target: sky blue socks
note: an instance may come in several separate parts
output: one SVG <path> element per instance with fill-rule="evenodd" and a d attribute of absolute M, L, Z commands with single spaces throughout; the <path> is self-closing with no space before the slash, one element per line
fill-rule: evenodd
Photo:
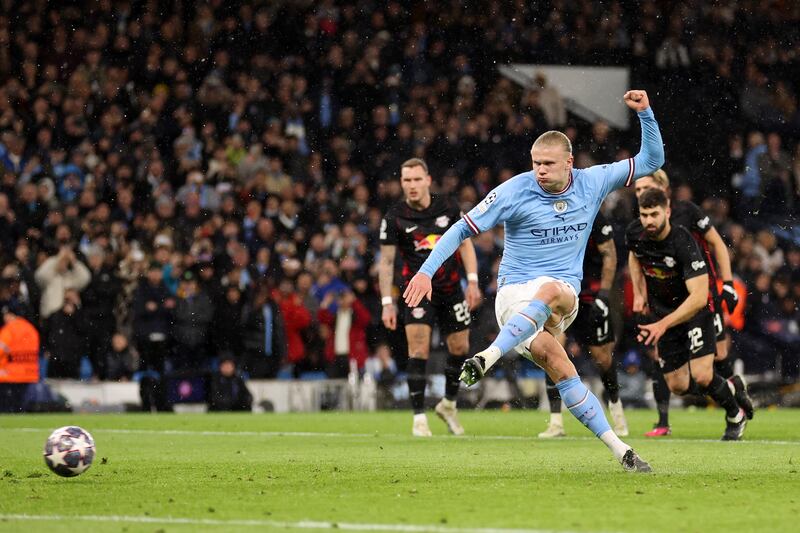
<path fill-rule="evenodd" d="M 533 300 L 526 308 L 512 316 L 508 321 L 501 329 L 491 346 L 497 347 L 503 355 L 510 351 L 521 342 L 538 330 L 542 328 L 552 313 L 550 307 L 539 300 Z"/>
<path fill-rule="evenodd" d="M 598 437 L 611 430 L 602 407 L 598 399 L 582 382 L 578 376 L 561 381 L 556 385 L 560 393 L 562 400 L 571 413 L 584 425 Z"/>

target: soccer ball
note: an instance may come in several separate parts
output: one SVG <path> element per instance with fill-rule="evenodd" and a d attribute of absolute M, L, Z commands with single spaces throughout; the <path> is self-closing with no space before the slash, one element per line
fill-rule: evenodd
<path fill-rule="evenodd" d="M 44 449 L 44 460 L 48 467 L 55 473 L 64 477 L 74 477 L 86 471 L 92 464 L 95 454 L 95 445 L 92 436 L 82 428 L 75 426 L 65 426 L 53 431 L 46 441 Z"/>

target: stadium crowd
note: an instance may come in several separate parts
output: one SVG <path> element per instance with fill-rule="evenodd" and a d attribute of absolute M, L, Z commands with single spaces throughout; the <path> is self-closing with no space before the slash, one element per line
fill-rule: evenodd
<path fill-rule="evenodd" d="M 392 366 L 385 343 L 403 365 L 402 335 L 390 335 L 381 327 L 377 282 L 378 231 L 384 211 L 402 194 L 397 179 L 401 161 L 420 156 L 429 163 L 440 193 L 456 195 L 465 212 L 498 183 L 529 168 L 530 142 L 547 129 L 561 129 L 574 141 L 577 167 L 624 158 L 640 133 L 615 131 L 604 122 L 586 123 L 568 113 L 558 92 L 540 75 L 525 89 L 498 75 L 497 65 L 510 62 L 631 66 L 632 85 L 649 91 L 663 130 L 674 196 L 701 204 L 729 244 L 745 304 L 732 321 L 734 350 L 750 372 L 776 372 L 784 381 L 797 381 L 800 340 L 800 235 L 794 222 L 800 208 L 800 86 L 800 8 L 795 3 L 742 1 L 658 2 L 549 2 L 257 1 L 225 2 L 93 1 L 55 7 L 46 1 L 0 1 L 0 298 L 8 311 L 40 327 L 48 377 L 87 377 L 80 360 L 88 356 L 91 377 L 104 380 L 130 379 L 136 371 L 202 369 L 231 354 L 250 377 L 301 376 L 310 371 L 345 376 L 352 359 L 362 368 L 372 353 L 376 373 Z M 474 239 L 489 318 L 503 237 L 499 228 Z M 622 228 L 636 213 L 632 191 L 617 192 L 605 205 L 622 245 Z M 629 283 L 621 260 L 618 286 L 624 294 Z M 495 319 L 477 321 L 491 330 Z"/>

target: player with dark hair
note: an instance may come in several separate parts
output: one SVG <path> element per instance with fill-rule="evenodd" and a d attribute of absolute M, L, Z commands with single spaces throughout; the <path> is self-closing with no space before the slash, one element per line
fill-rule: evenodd
<path fill-rule="evenodd" d="M 754 414 L 753 404 L 748 395 L 746 384 L 741 376 L 734 375 L 733 362 L 729 356 L 727 331 L 724 326 L 723 302 L 730 314 L 737 307 L 739 298 L 733 287 L 733 276 L 728 248 L 708 216 L 695 204 L 689 201 L 670 201 L 670 224 L 681 226 L 688 230 L 698 244 L 708 266 L 709 286 L 709 295 L 708 306 L 713 318 L 716 338 L 715 371 L 731 384 L 737 401 L 744 409 L 748 419 L 752 419 Z M 670 391 L 661 372 L 655 372 L 653 378 L 653 389 L 660 419 L 646 435 L 654 438 L 671 434 L 668 417 Z M 669 199 L 670 187 L 669 177 L 664 170 L 659 169 L 651 175 L 637 180 L 635 187 L 637 198 L 647 190 L 654 188 L 663 190 Z M 634 302 L 633 311 L 637 313 L 645 312 L 646 299 L 644 295 L 643 279 L 633 279 Z M 718 288 L 722 279 L 722 290 Z"/>
<path fill-rule="evenodd" d="M 531 149 L 532 170 L 514 176 L 497 187 L 447 231 L 407 286 L 404 297 L 408 305 L 415 306 L 424 298 L 431 298 L 433 275 L 467 237 L 503 224 L 505 244 L 499 270 L 495 311 L 500 331 L 491 345 L 465 361 L 460 379 L 469 385 L 476 383 L 506 353 L 514 350 L 538 364 L 553 379 L 569 411 L 602 441 L 626 471 L 650 472 L 652 468 L 612 431 L 598 399 L 581 381 L 575 368 L 557 338 L 573 323 L 578 312 L 583 260 L 592 225 L 605 197 L 614 190 L 631 185 L 636 178 L 649 174 L 663 165 L 664 155 L 661 135 L 645 91 L 631 89 L 623 97 L 625 104 L 637 113 L 642 131 L 640 151 L 632 158 L 582 169 L 575 168 L 571 142 L 563 132 L 550 131 L 538 136 Z"/>
<path fill-rule="evenodd" d="M 445 371 L 445 397 L 435 406 L 435 413 L 446 423 L 451 434 L 460 435 L 465 432 L 457 417 L 456 400 L 460 386 L 459 375 L 462 364 L 469 351 L 469 337 L 470 311 L 479 304 L 481 296 L 478 286 L 477 261 L 473 244 L 468 239 L 459 248 L 459 254 L 442 265 L 433 276 L 433 299 L 412 306 L 401 304 L 409 353 L 407 368 L 409 393 L 414 416 L 412 431 L 413 436 L 431 436 L 425 410 L 426 367 L 430 349 L 432 327 L 437 322 L 446 342 L 448 353 Z M 403 287 L 423 263 L 445 231 L 462 217 L 460 209 L 454 200 L 444 196 L 432 195 L 430 191 L 432 180 L 424 159 L 412 158 L 401 164 L 401 184 L 405 198 L 389 208 L 381 224 L 380 241 L 379 285 L 382 298 L 382 321 L 386 328 L 393 330 L 397 328 L 397 310 L 392 296 L 396 249 L 401 249 Z M 466 298 L 461 286 L 461 263 L 467 274 Z"/>
<path fill-rule="evenodd" d="M 692 394 L 710 395 L 725 410 L 727 425 L 722 440 L 738 440 L 742 437 L 747 419 L 744 411 L 737 402 L 726 380 L 714 371 L 714 328 L 712 315 L 708 308 L 708 267 L 699 246 L 686 228 L 671 224 L 669 200 L 661 189 L 652 188 L 639 195 L 639 219 L 631 222 L 626 231 L 626 239 L 629 250 L 629 267 L 632 276 L 643 276 L 646 281 L 646 293 L 651 315 L 649 323 L 639 325 L 638 340 L 648 346 L 655 346 L 659 353 L 661 370 L 671 391 L 679 395 Z"/>
<path fill-rule="evenodd" d="M 622 404 L 619 398 L 619 385 L 617 377 L 617 368 L 613 359 L 614 335 L 610 316 L 609 293 L 612 288 L 617 266 L 617 257 L 614 239 L 613 228 L 601 211 L 599 211 L 592 228 L 584 259 L 578 318 L 570 330 L 570 335 L 588 349 L 590 356 L 597 366 L 609 400 L 608 406 L 614 426 L 614 432 L 621 437 L 628 436 L 628 428 Z M 548 375 L 546 381 L 548 398 L 550 406 L 550 418 L 547 429 L 538 435 L 541 438 L 552 438 L 565 436 L 561 407 L 561 397 L 553 380 Z"/>

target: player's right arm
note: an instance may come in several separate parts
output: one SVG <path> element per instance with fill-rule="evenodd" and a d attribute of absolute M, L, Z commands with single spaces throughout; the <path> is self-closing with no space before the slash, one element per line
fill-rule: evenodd
<path fill-rule="evenodd" d="M 633 306 L 632 311 L 635 313 L 645 313 L 648 304 L 647 299 L 647 294 L 646 281 L 640 263 L 633 252 L 629 252 L 628 261 L 628 266 L 632 284 L 633 296 Z"/>
<path fill-rule="evenodd" d="M 379 286 L 381 296 L 382 308 L 382 322 L 387 329 L 396 330 L 396 324 L 397 312 L 392 297 L 392 292 L 394 268 L 396 249 L 396 245 L 381 245 L 380 250 L 380 259 L 378 268 Z"/>
<path fill-rule="evenodd" d="M 444 233 L 423 264 L 417 274 L 412 278 L 403 294 L 404 301 L 411 307 L 416 307 L 424 296 L 430 300 L 432 293 L 431 278 L 441 266 L 458 248 L 465 239 L 492 228 L 508 219 L 514 211 L 512 203 L 516 189 L 524 185 L 524 177 L 518 176 L 507 181 L 491 191 L 487 196 Z"/>
<path fill-rule="evenodd" d="M 381 294 L 382 312 L 382 322 L 386 328 L 392 330 L 396 329 L 396 323 L 397 311 L 392 298 L 394 268 L 398 238 L 396 223 L 394 215 L 394 209 L 390 209 L 382 220 L 379 233 L 380 247 L 380 258 L 378 271 L 379 277 L 379 289 Z"/>

